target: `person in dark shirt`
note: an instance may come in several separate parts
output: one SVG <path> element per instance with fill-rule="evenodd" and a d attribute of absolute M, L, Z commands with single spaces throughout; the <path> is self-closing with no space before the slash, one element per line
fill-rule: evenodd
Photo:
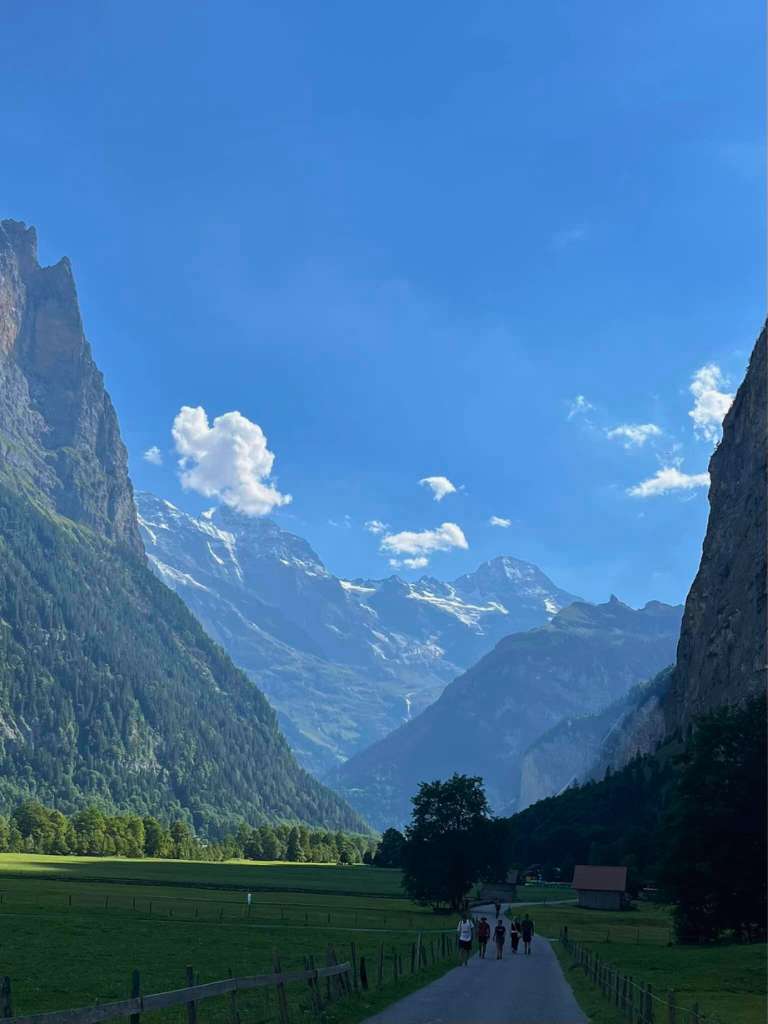
<path fill-rule="evenodd" d="M 524 948 L 524 953 L 529 956 L 531 952 L 531 944 L 534 933 L 534 923 L 527 913 L 526 913 L 521 923 L 521 932 Z"/>
<path fill-rule="evenodd" d="M 497 954 L 496 959 L 500 961 L 503 957 L 503 952 L 506 936 L 506 928 L 501 919 L 498 919 L 494 931 L 494 939 L 495 941 Z"/>

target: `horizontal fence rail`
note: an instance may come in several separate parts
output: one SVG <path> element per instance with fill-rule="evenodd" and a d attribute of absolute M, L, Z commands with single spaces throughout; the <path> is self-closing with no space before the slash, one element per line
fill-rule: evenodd
<path fill-rule="evenodd" d="M 14 1017 L 3 1017 L 3 1024 L 95 1024 L 118 1017 L 129 1017 L 178 1005 L 192 1004 L 230 993 L 268 987 L 278 988 L 296 982 L 315 983 L 322 979 L 352 974 L 352 963 L 345 962 L 331 966 L 301 971 L 277 972 L 246 977 L 235 977 L 156 994 L 139 996 L 128 999 L 81 1008 Z"/>
<path fill-rule="evenodd" d="M 326 966 L 316 968 L 313 956 L 303 956 L 305 970 L 283 970 L 277 950 L 273 952 L 273 972 L 241 977 L 233 976 L 201 984 L 191 965 L 186 968 L 187 985 L 182 988 L 154 994 L 142 995 L 140 971 L 136 968 L 131 975 L 130 998 L 72 1009 L 14 1016 L 10 977 L 0 978 L 0 1024 L 94 1024 L 128 1017 L 131 1024 L 141 1024 L 141 1015 L 177 1006 L 186 1006 L 186 1024 L 198 1024 L 198 1004 L 209 999 L 229 995 L 231 1024 L 240 1024 L 247 1019 L 238 1009 L 237 994 L 259 989 L 275 1001 L 275 1014 L 270 1013 L 268 1020 L 283 1024 L 311 1019 L 320 1024 L 325 1020 L 324 1009 L 334 1001 L 359 992 L 383 988 L 457 957 L 456 934 L 429 932 L 419 934 L 405 947 L 381 943 L 367 956 L 360 955 L 355 942 L 350 943 L 348 960 L 340 963 L 332 944 L 326 948 Z M 298 995 L 296 983 L 306 983 L 303 996 Z M 267 1018 L 259 1017 L 253 1024 L 267 1024 Z"/>

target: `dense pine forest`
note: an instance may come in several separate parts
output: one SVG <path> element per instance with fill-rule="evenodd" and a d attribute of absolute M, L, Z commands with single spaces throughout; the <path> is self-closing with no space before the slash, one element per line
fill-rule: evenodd
<path fill-rule="evenodd" d="M 215 840 L 235 831 L 244 819 L 253 827 L 289 818 L 320 826 L 365 832 L 365 823 L 334 794 L 297 766 L 264 696 L 207 636 L 179 598 L 150 573 L 143 563 L 87 528 L 40 508 L 0 484 L 0 811 L 9 812 L 21 799 L 34 798 L 70 814 L 92 801 L 114 810 L 190 821 L 195 831 Z"/>

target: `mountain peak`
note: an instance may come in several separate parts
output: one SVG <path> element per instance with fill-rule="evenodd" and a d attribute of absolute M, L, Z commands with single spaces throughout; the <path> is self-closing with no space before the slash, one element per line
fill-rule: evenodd
<path fill-rule="evenodd" d="M 71 264 L 66 257 L 50 267 L 40 267 L 37 258 L 37 239 L 34 229 L 19 221 L 0 220 L 0 462 L 2 475 L 18 489 L 34 490 L 45 505 L 143 557 L 127 466 L 127 457 L 114 410 L 84 334 Z"/>

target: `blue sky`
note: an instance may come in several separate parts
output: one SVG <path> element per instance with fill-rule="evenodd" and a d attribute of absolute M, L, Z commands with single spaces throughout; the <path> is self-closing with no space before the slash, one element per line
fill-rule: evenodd
<path fill-rule="evenodd" d="M 597 601 L 613 591 L 628 602 L 683 599 L 697 565 L 707 510 L 705 486 L 640 497 L 627 491 L 665 469 L 695 477 L 705 472 L 713 440 L 694 434 L 692 378 L 705 365 L 720 368 L 700 407 L 737 386 L 763 315 L 762 192 L 762 10 L 756 3 L 387 3 L 29 3 L 5 2 L 0 43 L 0 214 L 37 224 L 43 261 L 72 258 L 88 335 L 119 413 L 135 483 L 198 511 L 216 500 L 180 486 L 171 427 L 182 406 L 204 408 L 209 420 L 239 410 L 208 435 L 200 418 L 182 422 L 189 481 L 243 501 L 264 489 L 293 498 L 274 511 L 281 524 L 309 538 L 333 572 L 347 576 L 388 574 L 390 557 L 429 558 L 428 572 L 448 579 L 501 552 L 535 561 L 561 585 Z M 458 489 L 438 502 L 419 479 L 445 475 Z M 249 480 L 218 479 L 244 445 Z M 435 530 L 446 522 L 459 528 L 467 547 L 450 531 L 413 541 L 398 534 Z M 649 426 L 644 438 L 607 434 L 618 426 Z M 274 459 L 271 477 L 263 444 L 250 424 L 261 426 Z M 162 467 L 141 458 L 154 445 L 163 453 Z M 383 534 L 363 528 L 372 519 L 388 525 Z"/>

